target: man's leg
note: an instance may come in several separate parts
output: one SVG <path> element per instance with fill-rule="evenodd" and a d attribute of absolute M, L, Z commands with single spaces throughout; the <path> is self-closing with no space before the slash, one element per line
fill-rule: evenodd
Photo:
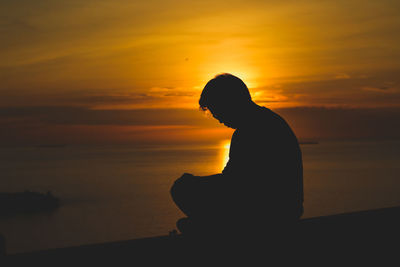
<path fill-rule="evenodd" d="M 207 216 L 207 214 L 212 214 L 214 211 L 221 203 L 219 203 L 223 197 L 219 195 L 221 184 L 221 174 L 206 176 L 202 177 L 189 175 L 183 175 L 181 178 L 177 179 L 171 188 L 170 193 L 174 201 L 184 214 L 190 217 L 200 217 Z"/>
<path fill-rule="evenodd" d="M 215 219 L 215 211 L 219 204 L 221 197 L 216 197 L 216 193 L 220 190 L 219 185 L 220 179 L 220 175 L 215 175 L 203 177 L 184 175 L 182 177 L 176 180 L 170 191 L 173 200 L 183 213 L 189 217 L 181 219 L 177 222 L 178 229 L 182 232 L 191 232 L 201 230 L 205 230 L 208 226 Z"/>
<path fill-rule="evenodd" d="M 194 197 L 195 185 L 196 184 L 194 176 L 187 176 L 183 175 L 183 176 L 176 180 L 170 190 L 170 193 L 173 200 L 178 207 L 184 214 L 188 216 L 192 216 L 196 207 L 196 201 Z"/>

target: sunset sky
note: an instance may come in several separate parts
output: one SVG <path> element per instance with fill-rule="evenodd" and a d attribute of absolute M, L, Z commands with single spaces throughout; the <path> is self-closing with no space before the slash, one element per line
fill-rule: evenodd
<path fill-rule="evenodd" d="M 217 74 L 227 72 L 239 76 L 248 86 L 255 102 L 275 110 L 289 122 L 300 139 L 347 138 L 400 138 L 400 7 L 400 2 L 393 0 L 363 0 L 329 1 L 313 0 L 279 1 L 230 1 L 206 0 L 200 1 L 166 0 L 131 1 L 75 0 L 22 0 L 18 1 L 2 0 L 0 12 L 0 144 L 168 142 L 210 142 L 229 138 L 232 132 L 198 110 L 198 98 L 206 82 Z"/>

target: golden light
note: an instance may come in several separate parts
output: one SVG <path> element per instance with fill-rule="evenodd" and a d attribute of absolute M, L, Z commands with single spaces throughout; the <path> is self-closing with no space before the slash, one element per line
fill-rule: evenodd
<path fill-rule="evenodd" d="M 207 72 L 202 73 L 201 78 L 203 81 L 207 81 L 215 77 L 216 75 L 224 73 L 229 73 L 238 77 L 243 80 L 249 89 L 253 88 L 257 88 L 258 85 L 256 72 L 249 67 L 241 66 L 234 66 L 236 65 L 240 65 L 240 63 L 236 63 L 228 64 L 221 62 L 219 63 L 211 64 L 205 68 Z"/>
<path fill-rule="evenodd" d="M 239 38 L 232 37 L 216 42 L 211 42 L 210 44 L 195 48 L 192 52 L 195 55 L 194 72 L 198 82 L 203 83 L 213 78 L 217 75 L 223 73 L 229 73 L 238 77 L 244 81 L 249 88 L 255 88 L 259 86 L 260 74 L 260 66 L 254 63 L 258 57 L 253 50 L 248 48 L 252 45 L 252 41 L 245 38 Z"/>
<path fill-rule="evenodd" d="M 220 148 L 221 170 L 225 167 L 225 166 L 229 159 L 230 141 L 231 140 L 224 140 L 221 144 Z"/>

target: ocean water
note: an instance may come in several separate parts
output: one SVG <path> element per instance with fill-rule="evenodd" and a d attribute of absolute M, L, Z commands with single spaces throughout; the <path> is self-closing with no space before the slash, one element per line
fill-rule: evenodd
<path fill-rule="evenodd" d="M 227 160 L 228 150 L 226 143 L 215 145 L 203 146 L 103 146 L 27 147 L 0 147 L 0 192 L 12 192 L 28 190 L 44 192 L 50 191 L 61 199 L 61 206 L 52 213 L 21 215 L 5 218 L 0 216 L 0 233 L 6 237 L 8 253 L 12 253 L 103 242 L 122 240 L 166 234 L 175 227 L 176 220 L 184 215 L 174 205 L 169 195 L 169 189 L 174 180 L 186 172 L 198 175 L 207 175 L 220 172 Z M 303 218 L 400 205 L 400 141 L 330 141 L 312 145 L 302 145 L 304 172 L 305 212 Z"/>

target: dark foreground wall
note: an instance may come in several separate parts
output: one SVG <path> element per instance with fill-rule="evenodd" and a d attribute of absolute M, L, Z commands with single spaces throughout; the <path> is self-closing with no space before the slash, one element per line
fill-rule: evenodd
<path fill-rule="evenodd" d="M 299 265 L 310 264 L 324 266 L 334 263 L 340 265 L 350 265 L 371 264 L 373 260 L 376 266 L 385 266 L 390 260 L 390 265 L 400 263 L 400 207 L 391 208 L 304 219 L 290 229 L 270 229 L 262 235 L 247 235 L 246 229 L 238 229 L 237 233 L 232 233 L 228 236 L 204 235 L 190 238 L 179 235 L 148 238 L 117 242 L 56 249 L 36 252 L 16 254 L 4 256 L 0 261 L 4 264 L 22 265 L 27 266 L 41 264 L 56 266 L 64 265 L 75 266 L 94 266 L 106 263 L 110 266 L 130 265 L 139 266 L 153 265 L 158 266 L 190 266 L 198 264 L 205 266 L 228 266 L 242 262 L 243 266 L 263 265 L 278 261 L 282 264 L 287 263 L 291 265 Z"/>

